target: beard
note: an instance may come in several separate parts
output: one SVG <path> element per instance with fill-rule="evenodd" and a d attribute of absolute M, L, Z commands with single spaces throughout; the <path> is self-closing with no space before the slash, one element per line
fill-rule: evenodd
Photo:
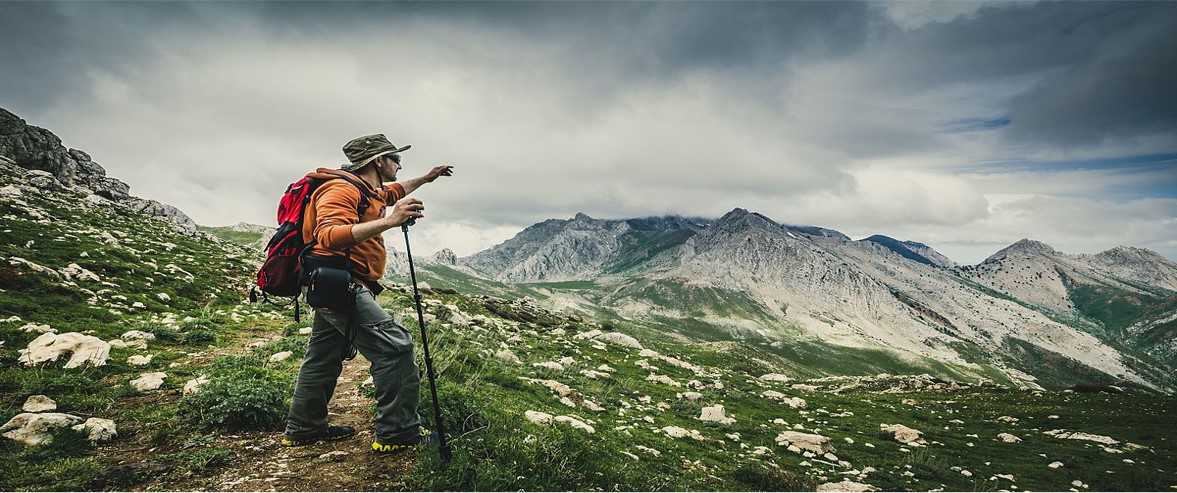
<path fill-rule="evenodd" d="M 381 181 L 382 184 L 388 182 L 395 182 L 396 180 L 397 170 L 393 170 L 390 175 L 385 173 L 383 169 L 378 169 L 377 172 L 378 177 Z"/>

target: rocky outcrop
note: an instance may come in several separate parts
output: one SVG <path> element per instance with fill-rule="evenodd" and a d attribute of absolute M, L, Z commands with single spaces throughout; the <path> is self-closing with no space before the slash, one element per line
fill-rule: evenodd
<path fill-rule="evenodd" d="M 176 225 L 180 232 L 191 235 L 196 234 L 196 224 L 185 214 L 177 208 L 151 200 L 132 196 L 126 183 L 106 175 L 106 170 L 92 159 L 86 152 L 65 147 L 59 138 L 50 131 L 40 127 L 28 125 L 23 119 L 0 107 L 0 163 L 7 164 L 23 169 L 29 183 L 42 188 L 69 187 L 82 188 L 96 195 L 126 206 L 140 213 L 161 218 Z M 21 172 L 6 167 L 3 172 Z"/>

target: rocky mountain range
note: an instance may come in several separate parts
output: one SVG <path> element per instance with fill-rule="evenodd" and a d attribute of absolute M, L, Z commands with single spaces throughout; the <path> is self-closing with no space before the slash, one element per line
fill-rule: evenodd
<path fill-rule="evenodd" d="M 1173 371 L 1177 353 L 1177 264 L 1149 250 L 1123 246 L 1095 255 L 1067 255 L 1037 241 L 1021 240 L 977 265 L 961 267 L 927 245 L 878 235 L 857 241 L 827 228 L 782 225 L 762 215 L 737 208 L 715 221 L 672 217 L 599 221 L 581 213 L 568 220 L 549 220 L 533 225 L 506 242 L 457 261 L 468 272 L 506 283 L 549 283 L 557 304 L 591 310 L 606 306 L 627 318 L 696 318 L 731 334 L 783 340 L 802 338 L 845 347 L 887 349 L 908 358 L 921 358 L 961 365 L 993 365 L 1009 376 L 1030 380 L 1068 375 L 1070 379 L 1123 380 L 1160 389 L 1174 389 Z M 596 289 L 559 290 L 558 282 L 592 281 Z M 744 300 L 743 309 L 732 311 L 730 303 Z"/>

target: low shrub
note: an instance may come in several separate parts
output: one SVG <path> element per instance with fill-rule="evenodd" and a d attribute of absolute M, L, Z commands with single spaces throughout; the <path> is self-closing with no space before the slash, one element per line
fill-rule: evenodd
<path fill-rule="evenodd" d="M 184 333 L 183 338 L 184 344 L 193 345 L 215 344 L 217 339 L 216 337 L 216 333 L 209 329 L 195 329 Z"/>
<path fill-rule="evenodd" d="M 201 426 L 220 426 L 237 429 L 278 430 L 285 419 L 288 409 L 287 398 L 292 394 L 293 378 L 289 375 L 259 367 L 247 367 L 238 371 L 215 377 L 201 388 L 199 393 L 183 398 L 184 413 Z"/>

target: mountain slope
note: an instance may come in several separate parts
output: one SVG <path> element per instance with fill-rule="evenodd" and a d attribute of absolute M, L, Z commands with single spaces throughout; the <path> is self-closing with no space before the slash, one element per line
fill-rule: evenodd
<path fill-rule="evenodd" d="M 631 254 L 619 239 L 629 234 L 625 220 L 595 220 L 581 214 L 569 221 L 551 220 L 532 226 L 504 244 L 459 261 L 459 265 L 484 266 L 493 258 L 495 268 L 480 270 L 508 283 L 554 280 L 583 283 L 570 290 L 552 284 L 547 303 L 597 315 L 652 323 L 663 330 L 700 341 L 735 337 L 782 341 L 808 341 L 849 350 L 873 348 L 891 352 L 901 359 L 940 361 L 982 372 L 997 370 L 1013 378 L 1031 380 L 1054 387 L 1087 380 L 1126 380 L 1163 389 L 1175 389 L 1170 352 L 1174 315 L 1165 296 L 1173 275 L 1164 262 L 1145 267 L 1141 262 L 1157 260 L 1146 251 L 1122 249 L 1080 261 L 1064 257 L 1041 243 L 1024 241 L 1007 248 L 980 265 L 960 268 L 925 244 L 895 240 L 879 235 L 858 242 L 824 228 L 785 226 L 757 213 L 736 209 L 712 223 L 688 229 L 666 227 L 645 233 L 663 240 L 655 256 L 641 249 Z M 1077 310 L 1070 294 L 1079 284 L 1098 280 L 1105 286 L 1132 291 L 1144 309 L 1131 317 L 1093 312 L 1094 301 L 1084 302 L 1091 314 Z M 630 258 L 622 272 L 603 268 L 610 258 Z M 1118 331 L 1093 330 L 1113 315 Z M 1122 344 L 1123 334 L 1148 343 Z M 1052 267 L 1059 261 L 1071 266 L 1061 272 Z"/>

